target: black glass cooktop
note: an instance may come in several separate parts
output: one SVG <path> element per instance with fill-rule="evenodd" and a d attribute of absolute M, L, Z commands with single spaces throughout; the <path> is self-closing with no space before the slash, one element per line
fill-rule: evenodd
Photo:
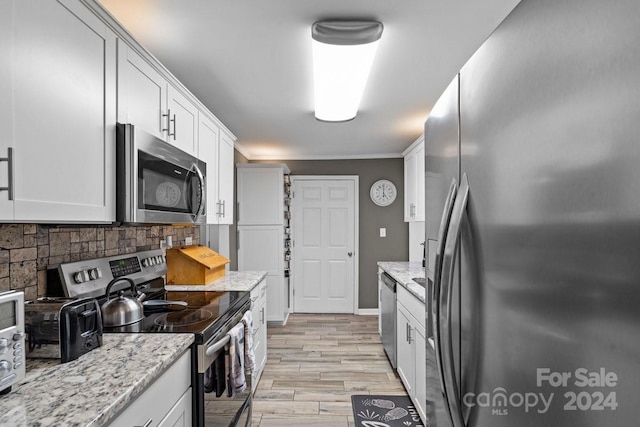
<path fill-rule="evenodd" d="M 174 292 L 162 291 L 154 295 L 150 295 L 147 300 L 158 300 L 179 302 L 187 305 L 177 304 L 161 307 L 145 308 L 145 317 L 140 321 L 132 324 L 119 327 L 105 327 L 103 332 L 123 332 L 162 333 L 195 333 L 196 343 L 206 342 L 225 321 L 234 314 L 246 303 L 250 300 L 249 292 L 230 291 L 220 292 Z"/>

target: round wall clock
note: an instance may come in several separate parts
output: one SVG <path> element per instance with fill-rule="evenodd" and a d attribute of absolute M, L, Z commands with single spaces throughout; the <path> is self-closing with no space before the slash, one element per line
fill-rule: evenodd
<path fill-rule="evenodd" d="M 370 195 L 371 199 L 376 205 L 381 206 L 387 206 L 393 203 L 397 196 L 397 190 L 395 186 L 392 182 L 388 180 L 383 179 L 375 182 L 372 186 L 370 190 Z"/>

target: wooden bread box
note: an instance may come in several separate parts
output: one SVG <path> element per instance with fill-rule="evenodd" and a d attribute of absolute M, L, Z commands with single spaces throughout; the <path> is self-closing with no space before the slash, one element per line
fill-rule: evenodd
<path fill-rule="evenodd" d="M 225 267 L 229 260 L 216 252 L 205 246 L 194 245 L 192 246 L 180 247 L 167 249 L 166 254 L 167 272 L 166 283 L 170 285 L 206 285 L 225 275 Z"/>

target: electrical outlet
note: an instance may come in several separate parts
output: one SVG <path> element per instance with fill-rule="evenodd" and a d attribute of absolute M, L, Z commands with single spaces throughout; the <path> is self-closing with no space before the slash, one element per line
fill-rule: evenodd
<path fill-rule="evenodd" d="M 185 245 L 191 245 L 193 244 L 192 237 L 185 237 Z"/>
<path fill-rule="evenodd" d="M 167 245 L 166 240 L 160 240 L 160 249 L 166 249 L 167 247 Z"/>
<path fill-rule="evenodd" d="M 382 237 L 386 237 L 386 228 L 380 228 L 379 231 L 379 236 Z"/>

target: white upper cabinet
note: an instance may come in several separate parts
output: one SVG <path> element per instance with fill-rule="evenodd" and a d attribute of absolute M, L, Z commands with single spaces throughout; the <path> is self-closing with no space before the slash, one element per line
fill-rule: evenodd
<path fill-rule="evenodd" d="M 200 113 L 198 130 L 199 136 L 199 158 L 207 164 L 207 224 L 233 224 L 234 166 L 234 140 L 212 120 Z"/>
<path fill-rule="evenodd" d="M 2 57 L 0 68 L 0 121 L 4 135 L 0 142 L 0 157 L 6 158 L 10 147 L 12 152 L 11 169 L 7 161 L 0 162 L 0 187 L 11 187 L 12 201 L 7 190 L 0 192 L 0 220 L 46 222 L 109 222 L 115 220 L 115 164 L 116 78 L 116 36 L 99 18 L 76 0 L 47 1 L 22 0 L 2 3 L 0 7 L 0 53 Z"/>
<path fill-rule="evenodd" d="M 404 173 L 405 197 L 404 218 L 405 222 L 420 221 L 425 221 L 425 164 L 424 137 L 422 136 L 404 152 Z"/>
<path fill-rule="evenodd" d="M 219 128 L 214 122 L 202 114 L 199 119 L 199 158 L 206 163 L 206 190 L 207 200 L 206 211 L 208 224 L 218 224 L 221 209 L 218 197 L 218 183 L 219 135 L 220 133 Z"/>
<path fill-rule="evenodd" d="M 167 82 L 162 75 L 153 68 L 147 61 L 121 40 L 118 40 L 118 121 L 122 123 L 129 123 L 155 136 L 164 140 L 168 133 L 169 118 L 166 114 L 167 110 Z"/>
<path fill-rule="evenodd" d="M 167 94 L 168 98 L 167 109 L 167 113 L 169 120 L 169 129 L 168 142 L 188 153 L 197 156 L 198 152 L 198 108 L 176 88 L 169 84 Z"/>
<path fill-rule="evenodd" d="M 220 224 L 233 224 L 234 214 L 234 149 L 235 138 L 222 129 L 220 135 L 218 173 L 219 180 L 218 187 L 219 193 L 218 197 L 220 201 L 222 209 L 219 221 Z"/>
<path fill-rule="evenodd" d="M 131 123 L 195 156 L 199 155 L 200 116 L 215 118 L 196 98 L 107 14 L 97 2 L 81 0 L 7 0 L 0 3 L 0 140 L 0 222 L 66 223 L 109 223 L 115 221 L 115 122 Z M 216 176 L 215 189 L 223 207 L 218 223 L 231 223 L 233 218 L 233 153 L 234 137 L 215 119 L 215 136 L 205 135 L 205 139 L 214 138 L 217 158 L 208 167 L 208 175 Z"/>
<path fill-rule="evenodd" d="M 13 20 L 12 5 L 4 5 L 0 10 L 0 58 L 4 58 L 0 62 L 0 129 L 3 129 L 0 141 L 0 158 L 8 159 L 0 161 L 0 186 L 8 189 L 9 183 L 9 172 L 8 151 L 9 147 L 13 147 L 13 128 L 12 124 L 13 92 L 12 88 L 13 82 L 12 73 L 13 69 L 12 64 L 12 40 Z M 13 218 L 13 202 L 9 200 L 9 195 L 7 190 L 0 190 L 0 219 L 6 219 Z"/>
<path fill-rule="evenodd" d="M 142 57 L 131 47 L 120 40 L 118 46 L 118 121 L 133 124 L 136 128 L 140 128 L 176 146 L 189 154 L 197 156 L 198 152 L 198 107 L 163 77 L 147 60 Z"/>
<path fill-rule="evenodd" d="M 284 221 L 284 174 L 289 172 L 280 164 L 250 164 L 240 164 L 237 171 L 238 213 L 238 225 L 282 225 Z"/>

